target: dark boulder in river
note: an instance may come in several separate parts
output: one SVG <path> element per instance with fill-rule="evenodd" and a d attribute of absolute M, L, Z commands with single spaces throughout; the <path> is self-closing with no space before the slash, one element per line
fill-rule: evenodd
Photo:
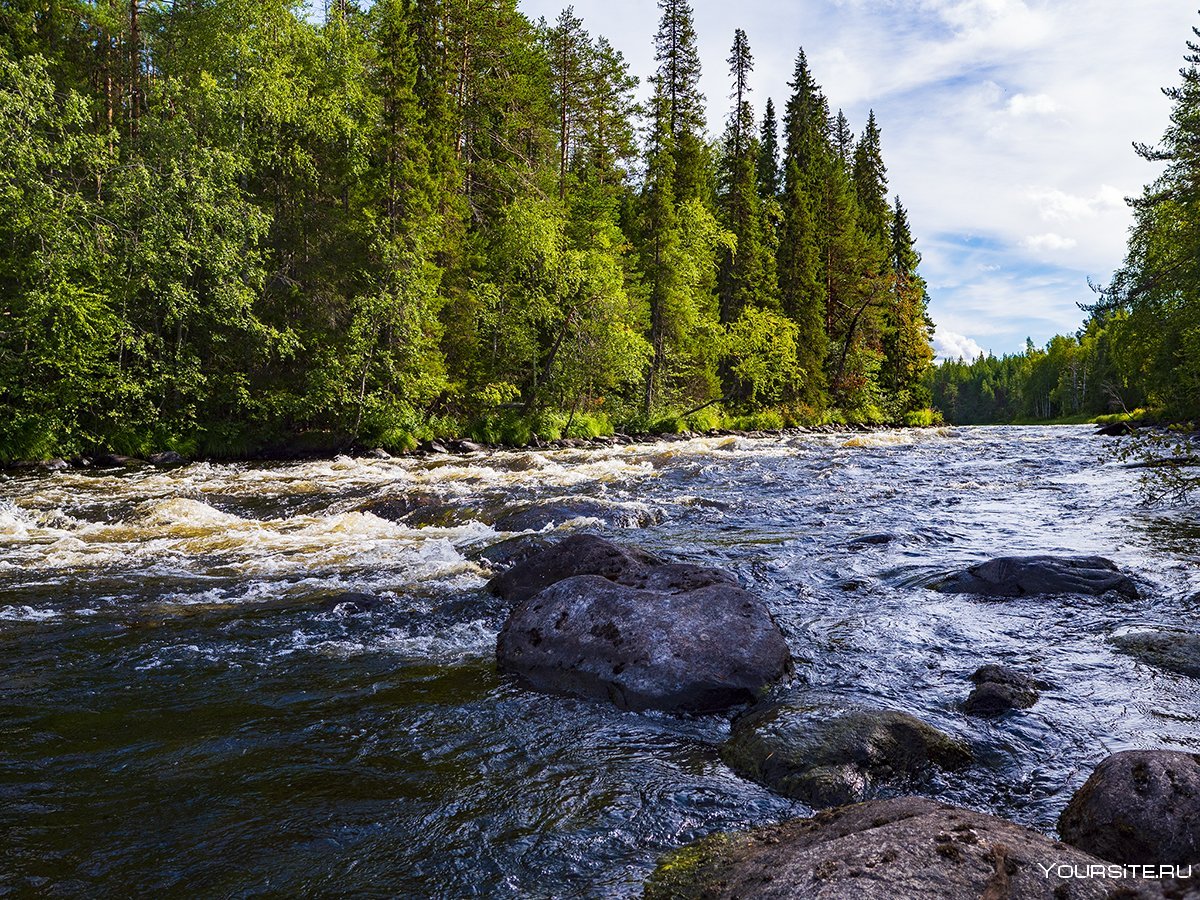
<path fill-rule="evenodd" d="M 987 717 L 1000 715 L 1010 711 L 1032 707 L 1038 701 L 1040 682 L 1006 667 L 995 665 L 987 665 L 978 669 L 971 677 L 976 686 L 964 704 L 964 711 L 971 715 Z"/>
<path fill-rule="evenodd" d="M 968 765 L 973 757 L 967 746 L 908 713 L 886 709 L 798 703 L 775 705 L 748 713 L 735 723 L 731 736 L 721 748 L 722 759 L 742 775 L 815 808 L 838 806 L 868 798 L 877 790 L 908 785 L 929 775 L 934 768 L 955 769 Z"/>
<path fill-rule="evenodd" d="M 913 796 L 863 803 L 743 833 L 713 835 L 665 856 L 644 888 L 645 900 L 680 900 L 684 898 L 778 900 L 862 898 L 869 900 L 980 898 L 987 900 L 1041 900 L 1164 897 L 1158 883 L 1113 877 L 1103 861 L 1034 831 L 995 817 Z"/>
<path fill-rule="evenodd" d="M 487 589 L 494 594 L 512 602 L 523 602 L 551 585 L 568 578 L 584 575 L 596 575 L 628 587 L 664 591 L 689 590 L 711 584 L 722 583 L 736 585 L 736 579 L 729 573 L 718 569 L 687 564 L 671 564 L 640 549 L 620 546 L 593 535 L 581 534 L 570 536 L 541 553 L 531 556 L 490 581 Z"/>
<path fill-rule="evenodd" d="M 1200 865 L 1200 755 L 1164 750 L 1119 752 L 1106 758 L 1081 787 L 1059 819 L 1059 831 L 1065 842 L 1111 862 L 1133 865 Z"/>
<path fill-rule="evenodd" d="M 1131 656 L 1142 662 L 1170 672 L 1200 679 L 1200 634 L 1184 632 L 1161 631 L 1134 633 L 1112 637 L 1109 641 L 1118 652 Z"/>
<path fill-rule="evenodd" d="M 497 654 L 500 670 L 517 676 L 530 687 L 552 693 L 609 700 L 622 709 L 715 712 L 757 700 L 765 690 L 791 672 L 792 658 L 782 635 L 761 601 L 737 585 L 731 574 L 697 566 L 665 564 L 653 556 L 588 536 L 575 536 L 522 563 L 492 581 L 493 592 L 518 603 L 498 637 Z"/>
<path fill-rule="evenodd" d="M 1139 595 L 1136 586 L 1114 563 L 1101 557 L 1071 557 L 1034 556 L 998 558 L 966 569 L 935 585 L 935 589 L 947 593 L 966 593 L 984 596 L 1009 598 L 1040 595 L 1072 594 L 1098 596 L 1112 591 L 1134 599 Z"/>

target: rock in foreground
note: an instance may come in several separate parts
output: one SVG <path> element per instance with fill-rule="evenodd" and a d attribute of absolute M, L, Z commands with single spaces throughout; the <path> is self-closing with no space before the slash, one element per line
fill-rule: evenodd
<path fill-rule="evenodd" d="M 1101 557 L 1070 557 L 1034 556 L 1000 558 L 973 566 L 934 586 L 937 590 L 947 593 L 966 593 L 984 596 L 1008 598 L 1041 595 L 1070 594 L 1099 596 L 1112 591 L 1135 599 L 1139 594 L 1132 580 L 1118 569 L 1114 563 Z"/>
<path fill-rule="evenodd" d="M 858 900 L 917 900 L 921 898 L 984 898 L 988 900 L 1041 900 L 1158 897 L 1165 896 L 1156 882 L 1098 877 L 1081 879 L 1060 877 L 1059 871 L 1086 872 L 1090 866 L 1108 867 L 1102 861 L 1031 830 L 997 818 L 921 798 L 908 797 L 860 804 L 743 834 L 712 836 L 666 856 L 645 886 L 646 900 L 681 900 L 687 898 L 778 900 Z"/>
<path fill-rule="evenodd" d="M 741 717 L 721 751 L 722 758 L 740 774 L 815 808 L 838 806 L 868 798 L 876 789 L 906 785 L 929 775 L 934 768 L 953 769 L 968 765 L 972 757 L 969 747 L 909 714 L 893 710 L 856 707 L 840 709 L 831 706 L 794 704 L 773 706 Z"/>
<path fill-rule="evenodd" d="M 1122 751 L 1106 758 L 1074 796 L 1058 822 L 1063 841 L 1106 860 L 1129 865 L 1200 865 L 1200 755 L 1171 751 Z"/>
<path fill-rule="evenodd" d="M 1154 631 L 1134 633 L 1112 637 L 1110 642 L 1118 652 L 1131 656 L 1142 662 L 1170 672 L 1200 679 L 1200 634 L 1168 631 Z"/>
<path fill-rule="evenodd" d="M 649 555 L 586 536 L 576 536 L 521 563 L 491 582 L 493 593 L 519 602 L 497 638 L 498 667 L 536 689 L 558 694 L 607 699 L 623 709 L 714 712 L 753 701 L 792 670 L 791 656 L 781 633 L 761 601 L 737 585 L 730 573 L 696 566 L 666 564 Z"/>

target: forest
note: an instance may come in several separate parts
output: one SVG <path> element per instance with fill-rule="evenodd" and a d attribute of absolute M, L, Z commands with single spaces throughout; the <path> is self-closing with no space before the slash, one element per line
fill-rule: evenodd
<path fill-rule="evenodd" d="M 319 15 L 290 0 L 18 0 L 0 5 L 0 380 L 0 460 L 32 459 L 102 450 L 135 455 L 161 450 L 229 458 L 281 449 L 324 453 L 357 446 L 404 450 L 435 436 L 466 436 L 496 444 L 627 429 L 671 431 L 835 421 L 918 424 L 929 421 L 930 323 L 914 238 L 904 206 L 890 195 L 879 124 L 873 113 L 857 132 L 829 103 L 800 49 L 783 107 L 751 101 L 753 54 L 745 31 L 730 36 L 728 117 L 715 135 L 708 129 L 693 14 L 687 0 L 661 0 L 653 71 L 645 91 L 619 51 L 567 8 L 552 22 L 528 20 L 511 0 L 335 0 Z"/>
<path fill-rule="evenodd" d="M 1170 122 L 1158 145 L 1135 144 L 1135 150 L 1142 158 L 1161 165 L 1162 173 L 1129 201 L 1134 215 L 1125 261 L 1107 285 L 1095 286 L 1095 303 L 1080 305 L 1088 317 L 1077 335 L 1055 337 L 1042 349 L 1030 342 L 1022 354 L 945 362 L 930 373 L 932 402 L 948 421 L 963 425 L 1065 419 L 1115 415 L 1175 422 L 1200 421 L 1200 30 L 1194 29 L 1178 85 L 1163 89 L 1173 106 Z"/>

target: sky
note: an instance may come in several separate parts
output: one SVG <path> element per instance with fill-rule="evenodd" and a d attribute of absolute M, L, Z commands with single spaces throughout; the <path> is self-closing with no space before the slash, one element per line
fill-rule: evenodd
<path fill-rule="evenodd" d="M 746 29 L 756 61 L 752 99 L 759 117 L 768 95 L 783 109 L 798 47 L 802 48 L 833 109 L 843 108 L 858 133 L 873 108 L 880 123 L 891 189 L 907 206 L 928 282 L 937 351 L 943 359 L 1020 351 L 1028 337 L 1041 346 L 1056 334 L 1076 332 L 1084 316 L 1076 304 L 1095 300 L 1087 281 L 1105 283 L 1122 261 L 1131 215 L 1124 198 L 1137 195 L 1159 171 L 1132 150 L 1132 142 L 1156 143 L 1168 123 L 1170 104 L 1159 89 L 1176 84 L 1192 26 L 1200 23 L 1192 0 L 693 0 L 711 132 L 720 132 L 730 107 L 727 59 L 735 28 Z M 660 12 L 651 0 L 574 0 L 575 11 L 594 35 L 604 35 L 625 54 L 633 72 L 645 79 L 654 69 L 651 41 Z M 554 19 L 564 4 L 553 0 L 519 0 L 529 17 Z"/>

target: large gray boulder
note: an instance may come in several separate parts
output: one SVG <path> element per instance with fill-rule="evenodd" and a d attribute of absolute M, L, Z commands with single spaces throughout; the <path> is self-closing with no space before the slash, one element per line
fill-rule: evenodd
<path fill-rule="evenodd" d="M 928 777 L 935 768 L 956 769 L 969 764 L 973 756 L 967 746 L 908 713 L 886 709 L 796 703 L 769 706 L 740 717 L 720 752 L 722 757 L 737 773 L 817 809 L 864 800 L 881 790 L 901 788 Z"/>
<path fill-rule="evenodd" d="M 1169 631 L 1148 631 L 1116 636 L 1109 639 L 1110 644 L 1119 652 L 1133 657 L 1142 662 L 1170 672 L 1194 678 L 1200 678 L 1200 634 Z"/>
<path fill-rule="evenodd" d="M 1015 597 L 1064 594 L 1100 596 L 1112 591 L 1134 599 L 1139 595 L 1136 586 L 1114 563 L 1101 557 L 1072 557 L 1032 556 L 999 558 L 970 567 L 935 585 L 935 589 L 947 593 L 966 593 L 992 597 Z"/>
<path fill-rule="evenodd" d="M 487 590 L 503 599 L 518 603 L 533 597 L 546 588 L 565 579 L 585 575 L 595 575 L 625 586 L 641 589 L 678 592 L 713 584 L 737 585 L 734 576 L 724 570 L 687 564 L 670 564 L 655 556 L 636 548 L 620 546 L 593 535 L 579 534 L 570 536 L 546 550 L 523 560 L 489 582 Z"/>
<path fill-rule="evenodd" d="M 664 857 L 644 888 L 645 900 L 882 900 L 946 900 L 952 898 L 991 900 L 1098 900 L 1102 898 L 1156 898 L 1165 896 L 1158 882 L 1112 877 L 1104 861 L 1005 820 L 921 798 L 907 797 L 869 802 L 745 833 L 713 835 Z M 1093 877 L 1076 878 L 1076 873 L 1095 873 Z"/>
<path fill-rule="evenodd" d="M 1136 865 L 1200 865 L 1200 755 L 1174 751 L 1156 750 L 1116 752 L 1102 762 L 1075 795 L 1059 819 L 1059 831 L 1064 841 L 1094 855 L 1118 863 Z"/>
<path fill-rule="evenodd" d="M 660 566 L 650 568 L 636 588 L 595 574 L 565 578 L 518 603 L 497 639 L 499 670 L 514 675 L 531 688 L 552 693 L 609 700 L 624 710 L 652 709 L 705 713 L 753 702 L 792 670 L 791 656 L 783 637 L 761 601 L 728 579 L 712 580 Z"/>

